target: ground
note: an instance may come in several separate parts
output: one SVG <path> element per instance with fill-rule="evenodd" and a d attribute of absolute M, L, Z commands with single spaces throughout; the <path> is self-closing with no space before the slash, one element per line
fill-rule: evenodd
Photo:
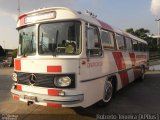
<path fill-rule="evenodd" d="M 1 113 L 0 120 L 1 118 L 10 117 L 16 117 L 21 120 L 28 120 L 33 119 L 42 120 L 46 119 L 65 120 L 92 120 L 96 119 L 97 115 L 101 115 L 105 114 L 105 115 L 132 114 L 138 114 L 142 113 L 153 114 L 160 114 L 160 97 L 159 93 L 160 89 L 160 72 L 147 72 L 145 76 L 145 80 L 142 82 L 136 81 L 132 83 L 123 89 L 118 92 L 117 93 L 110 103 L 106 106 L 101 108 L 99 108 L 94 105 L 88 108 L 81 110 L 81 109 L 76 110 L 76 113 L 73 109 L 67 108 L 53 108 L 35 105 L 32 105 L 28 107 L 25 103 L 18 101 L 13 100 L 10 93 L 11 85 L 12 87 L 13 82 L 11 78 L 11 73 L 13 72 L 13 68 L 1 68 L 0 71 L 0 115 Z"/>

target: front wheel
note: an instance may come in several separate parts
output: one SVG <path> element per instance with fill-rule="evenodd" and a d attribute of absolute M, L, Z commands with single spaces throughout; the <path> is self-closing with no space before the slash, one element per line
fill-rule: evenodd
<path fill-rule="evenodd" d="M 106 104 L 107 103 L 111 100 L 113 93 L 113 86 L 111 82 L 112 81 L 106 81 L 104 89 L 104 95 L 103 100 Z"/>
<path fill-rule="evenodd" d="M 99 101 L 97 105 L 99 106 L 97 107 L 103 107 L 107 105 L 110 101 L 112 99 L 114 88 L 114 86 L 113 86 L 111 81 L 106 81 L 104 87 L 104 92 L 103 99 L 100 101 Z"/>

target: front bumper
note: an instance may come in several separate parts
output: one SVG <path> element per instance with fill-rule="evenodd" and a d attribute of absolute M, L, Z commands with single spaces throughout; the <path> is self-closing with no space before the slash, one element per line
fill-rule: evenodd
<path fill-rule="evenodd" d="M 19 96 L 20 100 L 28 102 L 27 101 L 26 99 L 25 101 L 25 96 L 31 96 L 36 97 L 36 101 L 33 102 L 39 103 L 37 102 L 44 103 L 51 103 L 65 105 L 70 106 L 68 105 L 74 106 L 72 105 L 80 103 L 84 100 L 84 96 L 83 94 L 75 95 L 58 96 L 51 96 L 43 94 L 32 93 L 30 92 L 20 91 L 13 88 L 12 87 L 11 92 L 12 94 L 16 96 Z"/>

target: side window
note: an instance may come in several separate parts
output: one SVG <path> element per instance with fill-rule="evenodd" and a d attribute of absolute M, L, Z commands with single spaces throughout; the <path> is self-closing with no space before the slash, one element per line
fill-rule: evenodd
<path fill-rule="evenodd" d="M 126 48 L 128 51 L 132 51 L 132 39 L 126 37 L 125 39 L 126 41 Z"/>
<path fill-rule="evenodd" d="M 125 44 L 124 37 L 122 35 L 116 34 L 115 37 L 117 41 L 119 49 L 120 50 L 125 50 L 126 48 L 125 49 Z"/>
<path fill-rule="evenodd" d="M 143 51 L 143 43 L 139 42 L 138 41 L 139 45 L 139 51 Z"/>
<path fill-rule="evenodd" d="M 100 39 L 99 32 L 98 28 L 94 26 L 90 26 L 88 27 L 87 25 L 86 30 L 86 32 L 87 36 L 86 34 L 87 38 L 87 55 L 90 56 L 101 56 L 102 54 L 101 43 Z"/>
<path fill-rule="evenodd" d="M 104 48 L 113 48 L 113 50 L 115 46 L 114 43 L 113 33 L 108 31 L 103 31 L 102 29 L 101 34 L 102 43 Z"/>
<path fill-rule="evenodd" d="M 147 46 L 148 45 L 144 44 L 143 45 L 144 52 L 147 51 Z"/>
<path fill-rule="evenodd" d="M 138 51 L 139 50 L 138 45 L 138 41 L 134 40 L 133 41 L 133 47 L 134 51 Z"/>

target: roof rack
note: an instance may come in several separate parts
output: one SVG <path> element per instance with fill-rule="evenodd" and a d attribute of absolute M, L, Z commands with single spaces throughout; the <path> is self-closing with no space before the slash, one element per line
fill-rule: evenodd
<path fill-rule="evenodd" d="M 85 13 L 93 17 L 93 18 L 97 18 L 97 14 L 96 16 L 94 13 L 87 10 L 86 11 Z"/>

